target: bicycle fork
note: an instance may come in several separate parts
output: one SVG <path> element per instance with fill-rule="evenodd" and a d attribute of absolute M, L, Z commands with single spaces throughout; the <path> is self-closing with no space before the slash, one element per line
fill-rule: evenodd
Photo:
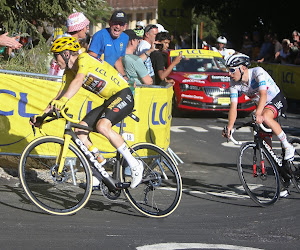
<path fill-rule="evenodd" d="M 257 168 L 257 158 L 256 154 L 257 150 L 258 149 L 254 148 L 253 161 L 253 177 L 258 177 Z M 260 161 L 261 167 L 261 172 L 262 176 L 265 176 L 265 167 L 263 154 L 261 149 L 259 149 L 261 162 Z"/>
<path fill-rule="evenodd" d="M 56 161 L 57 161 L 56 164 L 59 164 L 58 171 L 57 169 L 57 174 L 60 175 L 62 174 L 63 168 L 65 164 L 66 156 L 67 158 L 67 153 L 72 136 L 68 134 L 65 134 L 64 137 L 64 144 L 61 149 L 59 156 Z"/>

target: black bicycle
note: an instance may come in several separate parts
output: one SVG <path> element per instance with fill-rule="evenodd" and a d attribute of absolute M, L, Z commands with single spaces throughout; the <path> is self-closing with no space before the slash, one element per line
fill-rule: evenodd
<path fill-rule="evenodd" d="M 252 121 L 244 123 L 233 130 L 229 139 L 235 144 L 241 145 L 237 159 L 237 167 L 240 180 L 246 192 L 255 203 L 261 206 L 266 207 L 275 203 L 279 199 L 281 187 L 290 191 L 292 187 L 291 181 L 299 193 L 300 191 L 300 139 L 296 138 L 292 138 L 290 141 L 296 149 L 295 157 L 293 161 L 289 160 L 284 160 L 285 149 L 281 146 L 281 155 L 277 155 L 272 148 L 272 130 L 256 123 L 254 118 Z M 243 127 L 250 127 L 253 129 L 254 141 L 242 143 L 233 138 L 233 132 Z"/>
<path fill-rule="evenodd" d="M 133 145 L 130 149 L 134 157 L 144 162 L 144 169 L 142 182 L 134 189 L 130 189 L 131 178 L 131 174 L 126 171 L 128 165 L 118 152 L 113 158 L 109 159 L 104 167 L 100 165 L 84 144 L 78 138 L 73 129 L 78 128 L 92 131 L 92 128 L 81 125 L 63 110 L 63 111 L 43 115 L 38 121 L 43 124 L 51 122 L 60 118 L 64 118 L 66 122 L 64 133 L 64 138 L 46 135 L 38 138 L 29 143 L 22 153 L 19 165 L 19 175 L 20 181 L 25 192 L 31 201 L 37 206 L 48 213 L 56 215 L 67 215 L 74 214 L 86 205 L 92 193 L 92 176 L 98 178 L 103 195 L 109 199 L 114 200 L 119 198 L 122 191 L 129 202 L 137 211 L 149 217 L 161 218 L 169 215 L 176 209 L 180 202 L 182 194 L 182 182 L 178 168 L 170 156 L 161 148 L 153 144 L 147 143 L 140 143 Z M 137 121 L 140 120 L 132 113 L 128 116 Z M 123 120 L 120 127 L 120 134 L 123 134 Z"/>

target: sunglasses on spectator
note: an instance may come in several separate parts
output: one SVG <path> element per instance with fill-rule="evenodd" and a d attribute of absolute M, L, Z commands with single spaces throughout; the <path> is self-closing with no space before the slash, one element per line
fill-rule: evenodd
<path fill-rule="evenodd" d="M 150 25 L 152 26 L 147 26 L 144 31 L 145 31 L 145 33 L 149 32 L 150 30 L 154 28 L 159 28 L 155 25 Z"/>
<path fill-rule="evenodd" d="M 126 24 L 123 22 L 112 22 L 112 25 L 117 25 L 124 26 Z"/>

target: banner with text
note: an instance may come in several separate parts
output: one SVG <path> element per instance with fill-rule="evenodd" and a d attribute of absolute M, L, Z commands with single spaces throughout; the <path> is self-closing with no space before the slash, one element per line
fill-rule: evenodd
<path fill-rule="evenodd" d="M 259 66 L 263 67 L 272 77 L 280 88 L 281 90 L 288 99 L 300 100 L 300 66 L 292 65 L 271 64 L 267 63 L 262 63 L 257 66 Z"/>
<path fill-rule="evenodd" d="M 0 74 L 0 153 L 15 153 L 20 154 L 26 145 L 34 139 L 41 136 L 38 129 L 35 137 L 34 136 L 29 121 L 29 117 L 41 113 L 49 103 L 56 95 L 61 86 L 60 82 L 51 81 L 20 76 L 4 74 Z M 131 145 L 140 142 L 151 142 L 165 149 L 170 145 L 170 134 L 173 88 L 150 88 L 142 86 L 135 89 L 135 113 L 140 119 L 139 123 L 128 117 L 124 121 L 124 129 L 123 138 Z M 82 88 L 68 103 L 69 113 L 73 114 L 74 119 L 81 119 L 92 109 L 102 104 L 103 100 L 96 95 Z M 112 157 L 111 153 L 116 151 L 104 137 L 96 133 L 91 133 L 91 141 L 108 157 Z M 43 125 L 43 131 L 49 135 L 62 136 L 64 131 L 64 120 L 60 119 L 47 124 Z M 113 127 L 115 131 L 119 132 L 119 124 Z"/>

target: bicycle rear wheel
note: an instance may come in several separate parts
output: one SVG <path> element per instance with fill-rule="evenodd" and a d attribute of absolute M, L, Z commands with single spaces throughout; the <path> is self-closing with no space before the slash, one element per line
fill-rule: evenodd
<path fill-rule="evenodd" d="M 275 165 L 269 155 L 263 147 L 262 151 L 263 159 L 261 159 L 261 155 L 257 147 L 256 143 L 252 142 L 247 142 L 241 146 L 238 158 L 237 166 L 238 170 L 239 177 L 243 186 L 245 190 L 253 201 L 257 204 L 264 207 L 274 204 L 278 200 L 279 196 L 280 188 L 280 184 L 277 170 Z M 261 166 L 264 165 L 265 173 Z"/>
<path fill-rule="evenodd" d="M 61 175 L 58 174 L 58 168 L 60 156 L 64 143 L 62 138 L 51 136 L 46 136 L 38 138 L 30 143 L 24 150 L 21 156 L 19 167 L 19 175 L 20 181 L 25 192 L 31 201 L 41 209 L 51 214 L 58 215 L 67 215 L 75 213 L 83 207 L 87 203 L 92 191 L 91 178 L 92 174 L 87 161 L 81 152 L 71 143 L 69 146 L 63 170 Z"/>
<path fill-rule="evenodd" d="M 289 164 L 291 173 L 292 179 L 291 179 L 294 185 L 298 192 L 300 192 L 300 139 L 298 138 L 292 138 L 288 141 L 295 147 L 295 153 L 294 160 Z"/>
<path fill-rule="evenodd" d="M 161 218 L 170 215 L 176 209 L 180 202 L 182 194 L 182 181 L 177 166 L 168 154 L 164 150 L 153 144 L 147 143 L 140 143 L 131 147 L 131 152 L 134 157 L 143 161 L 144 167 L 143 182 L 133 189 L 129 188 L 123 190 L 125 196 L 134 208 L 141 213 L 149 217 Z M 131 182 L 131 175 L 125 172 L 125 168 L 128 166 L 126 161 L 124 159 L 121 163 L 120 172 L 120 177 L 122 182 Z"/>

